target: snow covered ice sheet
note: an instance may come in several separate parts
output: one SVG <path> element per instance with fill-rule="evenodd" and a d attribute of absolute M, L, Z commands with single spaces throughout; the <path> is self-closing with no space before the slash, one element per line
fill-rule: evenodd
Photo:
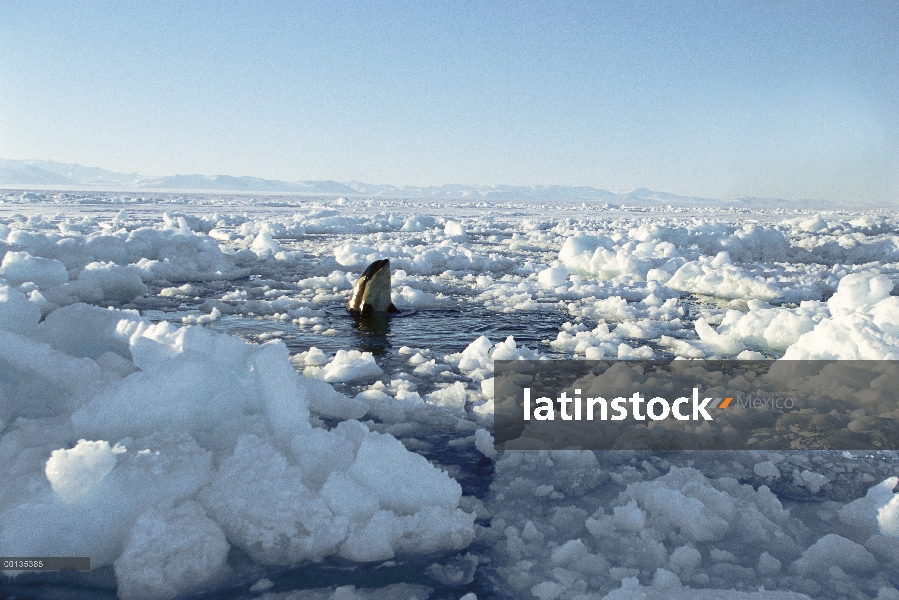
<path fill-rule="evenodd" d="M 592 205 L 224 196 L 126 197 L 122 195 L 6 193 L 0 211 L 0 556 L 90 556 L 93 572 L 3 572 L 0 596 L 162 598 L 527 598 L 577 600 L 649 598 L 899 598 L 899 463 L 894 452 L 680 452 L 494 451 L 492 442 L 493 360 L 556 358 L 621 359 L 899 359 L 899 219 L 894 212 L 625 207 Z M 354 281 L 370 261 L 390 257 L 395 305 L 404 312 L 391 319 L 356 321 L 342 309 Z"/>

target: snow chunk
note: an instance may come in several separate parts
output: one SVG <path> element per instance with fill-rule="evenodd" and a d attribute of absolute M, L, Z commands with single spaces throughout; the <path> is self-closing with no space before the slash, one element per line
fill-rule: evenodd
<path fill-rule="evenodd" d="M 702 341 L 706 343 L 711 350 L 716 353 L 725 356 L 733 356 L 745 350 L 744 346 L 728 337 L 722 336 L 713 329 L 704 318 L 698 318 L 695 323 L 695 328 L 698 335 Z"/>
<path fill-rule="evenodd" d="M 411 453 L 397 440 L 389 434 L 378 434 L 373 432 L 365 436 L 359 448 L 356 459 L 348 473 L 355 481 L 373 491 L 381 506 L 402 515 L 414 514 L 425 506 L 437 506 L 449 509 L 456 509 L 462 492 L 461 486 L 418 454 Z"/>
<path fill-rule="evenodd" d="M 39 482 L 32 475 L 22 473 L 13 487 L 33 488 L 17 502 L 0 514 L 0 546 L 18 556 L 46 556 L 55 553 L 73 556 L 90 556 L 92 565 L 97 568 L 113 564 L 125 547 L 131 527 L 141 513 L 152 507 L 171 506 L 206 485 L 211 467 L 211 454 L 203 450 L 188 435 L 159 435 L 133 440 L 130 447 L 144 450 L 123 452 L 114 468 L 85 494 L 69 501 L 61 501 L 45 480 L 37 487 L 25 481 Z M 29 505 L 35 513 L 26 521 L 20 518 L 21 506 Z M 103 469 L 108 468 L 108 451 L 101 449 L 98 463 L 107 462 Z M 41 433 L 53 435 L 52 428 Z M 100 473 L 92 473 L 95 480 Z"/>
<path fill-rule="evenodd" d="M 465 230 L 463 226 L 459 223 L 455 221 L 450 220 L 446 222 L 444 229 L 444 234 L 448 237 L 462 239 L 464 239 L 465 235 Z"/>
<path fill-rule="evenodd" d="M 185 285 L 174 287 L 166 287 L 161 289 L 158 295 L 162 297 L 193 296 L 197 290 L 192 284 L 183 284 Z"/>
<path fill-rule="evenodd" d="M 461 353 L 451 354 L 444 357 L 445 362 L 456 367 L 475 381 L 480 381 L 492 375 L 494 360 L 537 360 L 541 358 L 539 353 L 524 347 L 518 347 L 513 336 L 509 336 L 506 340 L 495 345 L 485 336 L 481 336 L 474 341 Z"/>
<path fill-rule="evenodd" d="M 425 215 L 412 215 L 406 219 L 402 227 L 402 231 L 413 232 L 421 232 L 434 227 L 436 224 L 436 219 L 433 217 Z"/>
<path fill-rule="evenodd" d="M 98 357 L 107 352 L 112 352 L 131 360 L 131 354 L 128 338 L 119 332 L 120 327 L 124 330 L 139 322 L 140 318 L 133 313 L 106 309 L 79 303 L 58 309 L 49 314 L 38 328 L 37 339 L 50 344 L 54 348 L 75 356 Z"/>
<path fill-rule="evenodd" d="M 118 449 L 112 449 L 107 441 L 88 441 L 81 438 L 74 448 L 54 450 L 46 463 L 45 474 L 57 496 L 66 501 L 71 501 L 87 493 L 110 473 L 115 466 Z"/>
<path fill-rule="evenodd" d="M 676 248 L 671 242 L 657 240 L 635 241 L 617 245 L 609 237 L 578 234 L 568 238 L 559 252 L 559 260 L 570 272 L 589 274 L 601 279 L 615 279 L 621 277 L 644 281 L 650 271 L 674 257 Z"/>
<path fill-rule="evenodd" d="M 867 530 L 868 534 L 878 533 L 888 537 L 899 537 L 899 494 L 893 492 L 899 483 L 899 477 L 891 477 L 877 485 L 870 488 L 865 496 L 845 505 L 839 512 L 840 519 L 845 523 Z"/>
<path fill-rule="evenodd" d="M 784 534 L 779 525 L 790 515 L 764 485 L 757 492 L 749 486 L 741 486 L 734 480 L 709 480 L 696 469 L 672 467 L 668 473 L 650 481 L 630 483 L 625 495 L 638 501 L 629 511 L 634 514 L 641 507 L 645 509 L 647 525 L 668 535 L 680 535 L 686 542 L 707 542 L 728 538 L 760 541 L 766 538 L 779 538 Z"/>
<path fill-rule="evenodd" d="M 475 516 L 458 509 L 453 510 L 436 506 L 424 506 L 416 515 L 398 516 L 390 511 L 382 510 L 377 512 L 362 529 L 355 529 L 341 547 L 341 555 L 352 560 L 365 562 L 390 559 L 398 552 L 430 553 L 447 550 L 456 550 L 466 547 L 474 538 L 473 523 Z"/>
<path fill-rule="evenodd" d="M 317 560 L 335 552 L 347 533 L 348 521 L 346 517 L 334 515 L 325 503 L 304 485 L 299 467 L 289 465 L 283 455 L 267 442 L 253 435 L 242 435 L 231 457 L 224 460 L 209 487 L 204 492 L 202 501 L 212 517 L 221 525 L 230 541 L 244 550 L 257 562 L 264 564 L 288 565 L 305 560 Z"/>
<path fill-rule="evenodd" d="M 30 301 L 20 290 L 0 284 L 0 328 L 17 333 L 28 333 L 36 328 L 41 317 L 41 310 L 37 303 Z"/>
<path fill-rule="evenodd" d="M 880 275 L 873 277 L 859 273 L 854 273 L 845 276 L 841 279 L 836 293 L 828 300 L 827 304 L 833 317 L 847 316 L 862 309 L 870 307 L 887 298 L 893 287 L 892 281 L 885 275 Z"/>
<path fill-rule="evenodd" d="M 640 509 L 636 501 L 632 499 L 627 505 L 614 507 L 613 512 L 613 522 L 617 528 L 627 531 L 637 532 L 641 530 L 645 527 L 646 519 L 646 512 Z"/>
<path fill-rule="evenodd" d="M 372 353 L 353 350 L 338 350 L 334 357 L 323 369 L 320 377 L 328 383 L 373 379 L 383 375 L 383 371 L 376 363 Z"/>
<path fill-rule="evenodd" d="M 805 469 L 801 473 L 797 470 L 794 470 L 793 476 L 795 485 L 808 488 L 811 493 L 815 494 L 819 492 L 821 487 L 830 481 L 830 479 L 824 475 Z"/>
<path fill-rule="evenodd" d="M 413 288 L 409 286 L 402 286 L 393 290 L 392 295 L 392 302 L 399 308 L 431 308 L 444 307 L 449 303 L 449 299 L 441 293 L 437 295 Z"/>
<path fill-rule="evenodd" d="M 282 250 L 280 244 L 273 239 L 269 224 L 265 222 L 250 246 L 250 250 L 256 254 L 261 259 L 269 258 L 273 257 Z"/>
<path fill-rule="evenodd" d="M 692 571 L 700 565 L 702 560 L 701 553 L 691 546 L 684 545 L 677 548 L 672 552 L 669 560 L 669 564 L 674 571 L 683 573 Z"/>
<path fill-rule="evenodd" d="M 742 268 L 732 264 L 728 252 L 721 252 L 712 260 L 702 256 L 698 261 L 689 262 L 680 267 L 666 283 L 668 287 L 680 291 L 724 298 L 774 300 L 782 296 L 781 289 L 763 278 L 753 277 Z"/>
<path fill-rule="evenodd" d="M 861 274 L 851 274 L 841 278 L 837 291 L 827 303 L 832 317 L 821 320 L 814 328 L 797 339 L 786 351 L 783 358 L 789 360 L 836 360 L 840 359 L 871 360 L 896 360 L 899 355 L 899 299 L 889 296 L 893 284 L 886 276 L 867 277 Z"/>
<path fill-rule="evenodd" d="M 475 448 L 488 458 L 495 459 L 497 455 L 497 452 L 494 447 L 494 437 L 486 430 L 482 428 L 476 430 L 475 435 Z"/>
<path fill-rule="evenodd" d="M 84 270 L 79 274 L 77 282 L 70 284 L 69 289 L 76 294 L 80 301 L 89 302 L 99 302 L 106 299 L 124 301 L 128 301 L 147 293 L 148 289 L 141 279 L 137 271 L 132 268 L 125 267 L 109 262 L 92 262 L 85 266 Z"/>
<path fill-rule="evenodd" d="M 793 563 L 792 568 L 800 574 L 808 576 L 828 573 L 830 568 L 836 566 L 855 575 L 860 575 L 874 571 L 877 567 L 877 562 L 873 555 L 859 544 L 835 534 L 827 534 L 810 547 Z"/>
<path fill-rule="evenodd" d="M 424 398 L 430 403 L 449 408 L 460 410 L 464 409 L 467 398 L 465 384 L 462 382 L 456 382 L 451 385 L 428 394 Z"/>
<path fill-rule="evenodd" d="M 551 288 L 557 287 L 565 284 L 568 276 L 568 270 L 563 266 L 555 266 L 543 270 L 538 273 L 538 280 L 541 285 Z"/>
<path fill-rule="evenodd" d="M 765 461 L 754 465 L 753 470 L 757 476 L 773 479 L 779 478 L 781 475 L 780 471 L 772 461 Z"/>
<path fill-rule="evenodd" d="M 65 283 L 68 279 L 68 273 L 64 264 L 57 260 L 32 256 L 27 252 L 10 252 L 6 253 L 0 266 L 0 274 L 11 283 L 16 285 L 29 281 L 43 287 Z"/>
<path fill-rule="evenodd" d="M 797 309 L 775 308 L 756 306 L 762 302 L 750 301 L 750 311 L 745 314 L 736 310 L 729 310 L 717 330 L 718 334 L 729 338 L 735 343 L 740 343 L 750 348 L 765 351 L 783 352 L 804 334 L 814 329 L 816 323 L 826 316 L 824 304 L 817 302 L 803 302 Z"/>
<path fill-rule="evenodd" d="M 119 597 L 125 600 L 151 600 L 172 598 L 208 585 L 222 575 L 229 548 L 224 534 L 217 524 L 208 518 L 200 505 L 188 500 L 176 508 L 166 510 L 150 509 L 139 517 L 131 531 L 130 538 L 122 554 L 114 563 Z"/>
<path fill-rule="evenodd" d="M 798 228 L 803 231 L 811 233 L 815 233 L 828 229 L 828 224 L 820 215 L 816 215 L 798 223 Z"/>

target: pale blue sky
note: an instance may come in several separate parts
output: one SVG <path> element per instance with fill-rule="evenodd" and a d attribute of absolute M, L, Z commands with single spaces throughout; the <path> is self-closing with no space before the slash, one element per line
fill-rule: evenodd
<path fill-rule="evenodd" d="M 899 200 L 899 4 L 895 1 L 807 1 L 437 2 L 49 2 L 0 0 L 0 158 L 49 159 L 148 175 L 187 173 L 246 175 L 289 180 L 326 179 L 421 185 L 451 183 L 588 185 L 616 190 L 643 186 L 677 193 L 726 198 L 740 195 L 884 202 Z"/>

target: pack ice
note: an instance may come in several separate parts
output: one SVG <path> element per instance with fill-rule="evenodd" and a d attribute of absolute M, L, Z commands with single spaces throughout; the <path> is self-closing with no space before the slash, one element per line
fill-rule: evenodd
<path fill-rule="evenodd" d="M 286 347 L 277 341 L 258 346 L 201 328 L 148 323 L 133 314 L 77 304 L 58 309 L 38 324 L 39 312 L 19 290 L 5 287 L 4 315 L 15 310 L 17 331 L 0 330 L 3 376 L 2 490 L 0 494 L 0 547 L 9 556 L 90 556 L 94 567 L 113 565 L 122 598 L 172 597 L 210 584 L 222 576 L 230 544 L 239 547 L 261 565 L 288 565 L 338 555 L 354 561 L 382 561 L 400 554 L 430 553 L 463 548 L 474 539 L 473 515 L 459 509 L 460 485 L 388 434 L 380 434 L 349 418 L 330 430 L 310 425 L 310 398 L 338 413 L 349 401 L 324 382 L 303 378 L 291 365 Z"/>
<path fill-rule="evenodd" d="M 0 234 L 0 555 L 90 555 L 93 566 L 110 568 L 121 598 L 166 598 L 228 591 L 242 598 L 538 598 L 542 600 L 899 598 L 899 511 L 896 453 L 495 451 L 492 444 L 493 360 L 553 358 L 899 359 L 899 303 L 893 287 L 899 276 L 899 238 L 895 213 L 710 207 L 675 208 L 391 199 L 287 199 L 30 193 L 4 196 Z M 432 331 L 433 347 L 400 341 L 386 358 L 350 345 L 337 348 L 332 306 L 341 306 L 365 265 L 385 256 L 392 261 L 395 306 L 414 316 L 458 315 L 460 306 L 485 314 L 478 332 L 446 326 L 456 346 Z M 307 589 L 281 574 L 315 564 L 410 569 L 374 587 L 343 582 Z M 244 339 L 212 330 L 230 318 L 254 325 Z M 293 353 L 276 337 L 298 332 L 316 341 Z M 39 580 L 39 575 L 5 575 L 0 586 Z M 552 330 L 545 338 L 521 342 L 537 324 Z M 865 428 L 874 415 L 854 413 L 852 426 Z M 880 402 L 899 382 L 880 381 Z M 494 325 L 519 320 L 515 335 Z"/>

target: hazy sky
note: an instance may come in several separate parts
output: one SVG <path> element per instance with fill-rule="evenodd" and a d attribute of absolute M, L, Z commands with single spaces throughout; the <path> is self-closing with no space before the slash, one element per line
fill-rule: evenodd
<path fill-rule="evenodd" d="M 738 196 L 899 201 L 899 1 L 840 0 L 549 2 L 452 1 L 384 2 L 62 2 L 0 0 L 0 158 L 54 160 L 148 175 L 187 173 L 246 175 L 287 180 L 328 179 L 418 186 L 449 183 L 587 185 L 616 190 L 644 186 L 663 191 L 723 198 Z"/>

